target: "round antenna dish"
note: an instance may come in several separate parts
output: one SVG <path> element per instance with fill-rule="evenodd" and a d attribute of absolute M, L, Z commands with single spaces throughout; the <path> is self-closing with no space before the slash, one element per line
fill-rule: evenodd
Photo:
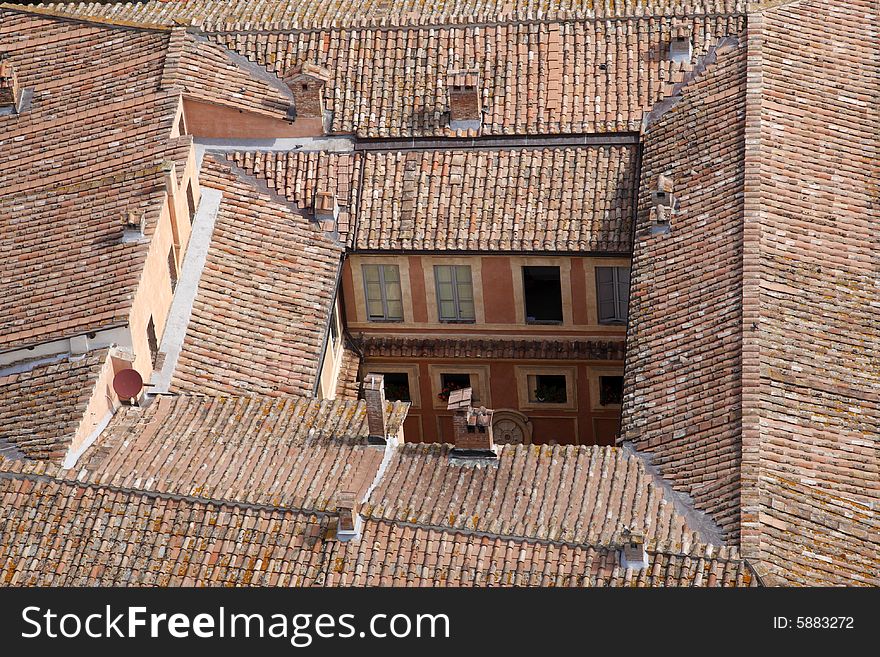
<path fill-rule="evenodd" d="M 113 380 L 113 389 L 121 399 L 135 399 L 143 387 L 143 380 L 139 372 L 133 369 L 126 369 L 117 373 Z"/>

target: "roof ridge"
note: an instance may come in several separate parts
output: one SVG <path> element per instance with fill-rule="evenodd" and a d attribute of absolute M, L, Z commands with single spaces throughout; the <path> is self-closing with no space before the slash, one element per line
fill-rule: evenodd
<path fill-rule="evenodd" d="M 83 16 L 41 6 L 27 5 L 21 5 L 4 2 L 0 4 L 0 9 L 19 13 L 32 14 L 74 22 L 111 28 L 137 29 L 147 31 L 164 32 L 172 32 L 173 26 L 156 23 L 152 23 L 114 19 L 97 15 L 91 15 Z"/>

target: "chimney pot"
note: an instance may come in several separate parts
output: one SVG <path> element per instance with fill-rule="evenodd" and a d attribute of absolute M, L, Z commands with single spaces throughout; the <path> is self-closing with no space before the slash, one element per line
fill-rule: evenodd
<path fill-rule="evenodd" d="M 384 376 L 380 374 L 368 374 L 364 382 L 363 393 L 366 406 L 369 433 L 368 442 L 375 445 L 384 445 L 387 441 L 387 434 L 385 412 L 386 402 L 384 388 Z"/>
<path fill-rule="evenodd" d="M 336 230 L 339 213 L 339 207 L 334 194 L 326 191 L 318 191 L 315 196 L 314 208 L 316 220 L 321 224 L 322 228 L 326 232 L 335 232 Z"/>
<path fill-rule="evenodd" d="M 669 58 L 673 63 L 680 64 L 689 64 L 693 56 L 693 44 L 691 38 L 691 27 L 684 24 L 674 24 L 673 26 L 669 48 Z"/>
<path fill-rule="evenodd" d="M 494 446 L 491 422 L 493 411 L 484 407 L 476 409 L 470 406 L 472 392 L 469 387 L 450 394 L 448 409 L 453 410 L 453 426 L 455 446 L 450 455 L 454 457 L 472 457 L 495 458 Z"/>
<path fill-rule="evenodd" d="M 0 113 L 10 113 L 18 111 L 19 91 L 18 81 L 16 71 L 13 65 L 8 59 L 8 55 L 0 54 Z"/>
<path fill-rule="evenodd" d="M 122 242 L 127 243 L 140 241 L 144 237 L 145 223 L 145 213 L 129 210 L 125 215 L 123 230 Z"/>
<path fill-rule="evenodd" d="M 645 547 L 645 538 L 643 533 L 631 531 L 628 527 L 624 527 L 621 537 L 623 545 L 622 552 L 621 565 L 625 568 L 631 568 L 635 570 L 639 570 L 647 567 L 647 553 Z"/>
<path fill-rule="evenodd" d="M 482 114 L 479 79 L 479 72 L 474 70 L 451 72 L 447 79 L 449 111 L 449 127 L 454 131 L 474 131 L 479 133 L 482 121 Z"/>
<path fill-rule="evenodd" d="M 357 535 L 359 527 L 358 507 L 355 493 L 351 491 L 341 491 L 336 494 L 336 508 L 338 517 L 337 532 L 337 539 L 344 541 L 349 540 Z"/>

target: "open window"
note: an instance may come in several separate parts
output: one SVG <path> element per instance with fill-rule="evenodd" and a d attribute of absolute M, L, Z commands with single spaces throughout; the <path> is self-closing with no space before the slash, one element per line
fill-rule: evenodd
<path fill-rule="evenodd" d="M 471 381 L 471 377 L 469 373 L 441 373 L 440 378 L 441 386 L 441 390 L 437 397 L 442 401 L 448 401 L 450 393 L 456 390 L 472 387 Z"/>
<path fill-rule="evenodd" d="M 524 266 L 522 269 L 526 322 L 530 324 L 561 324 L 563 320 L 563 309 L 560 268 L 556 266 Z"/>
<path fill-rule="evenodd" d="M 557 374 L 538 374 L 529 376 L 530 390 L 530 401 L 533 403 L 560 404 L 564 404 L 568 402 L 567 384 L 565 375 Z"/>
<path fill-rule="evenodd" d="M 387 372 L 383 374 L 386 400 L 395 401 L 411 402 L 412 400 L 410 391 L 409 378 L 408 374 L 404 372 L 401 373 Z"/>
<path fill-rule="evenodd" d="M 604 406 L 611 405 L 621 405 L 623 397 L 623 376 L 600 376 L 599 381 L 600 405 Z"/>

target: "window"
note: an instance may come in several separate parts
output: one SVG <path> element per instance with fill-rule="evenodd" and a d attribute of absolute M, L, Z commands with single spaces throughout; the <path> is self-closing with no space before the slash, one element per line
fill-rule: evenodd
<path fill-rule="evenodd" d="M 151 358 L 151 362 L 155 366 L 156 361 L 158 354 L 158 342 L 153 318 L 152 315 L 149 319 L 147 326 L 147 334 L 148 342 Z"/>
<path fill-rule="evenodd" d="M 568 402 L 565 375 L 561 375 L 537 374 L 529 377 L 530 389 L 530 401 L 534 403 L 548 403 L 563 404 Z"/>
<path fill-rule="evenodd" d="M 458 322 L 474 322 L 475 314 L 471 268 L 467 265 L 435 265 L 434 270 L 436 285 L 439 321 Z"/>
<path fill-rule="evenodd" d="M 390 401 L 401 401 L 408 402 L 412 401 L 410 393 L 409 378 L 407 373 L 389 373 L 384 373 L 384 382 L 386 399 Z"/>
<path fill-rule="evenodd" d="M 628 303 L 630 271 L 629 267 L 596 267 L 598 313 L 599 323 L 625 323 L 628 315 Z"/>
<path fill-rule="evenodd" d="M 178 280 L 178 276 L 177 265 L 173 246 L 169 248 L 168 257 L 168 266 L 172 293 L 175 291 Z"/>
<path fill-rule="evenodd" d="M 449 396 L 452 391 L 472 387 L 470 378 L 470 374 L 464 373 L 441 373 L 440 377 L 441 381 L 441 390 L 437 397 L 442 401 L 448 401 Z"/>
<path fill-rule="evenodd" d="M 368 320 L 373 321 L 403 321 L 402 297 L 399 268 L 395 265 L 363 265 L 362 268 L 364 281 Z"/>
<path fill-rule="evenodd" d="M 623 376 L 600 376 L 600 405 L 618 405 L 622 403 L 623 393 Z"/>
<path fill-rule="evenodd" d="M 526 318 L 526 322 L 532 324 L 541 324 L 545 323 L 554 324 L 562 323 L 563 317 L 560 268 L 556 266 L 523 266 L 523 282 Z"/>
<path fill-rule="evenodd" d="M 339 319 L 338 305 L 334 305 L 333 311 L 331 315 L 330 324 L 330 331 L 331 343 L 334 347 L 338 344 L 341 334 Z"/>

